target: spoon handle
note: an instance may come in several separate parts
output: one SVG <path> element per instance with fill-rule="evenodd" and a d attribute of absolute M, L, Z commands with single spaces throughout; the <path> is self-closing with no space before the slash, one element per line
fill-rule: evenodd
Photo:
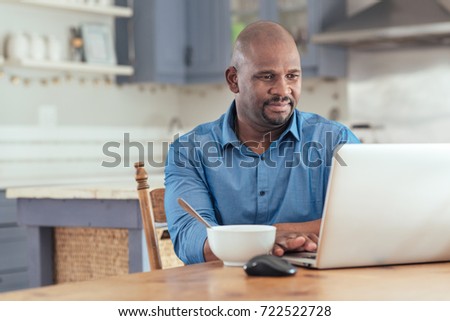
<path fill-rule="evenodd" d="M 202 223 L 208 228 L 211 228 L 212 226 L 197 212 L 183 199 L 181 198 L 176 199 L 178 200 L 179 205 L 191 215 L 201 222 Z"/>

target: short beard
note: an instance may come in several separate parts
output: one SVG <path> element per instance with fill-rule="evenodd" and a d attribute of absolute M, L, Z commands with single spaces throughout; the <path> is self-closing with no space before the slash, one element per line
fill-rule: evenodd
<path fill-rule="evenodd" d="M 271 99 L 264 102 L 263 107 L 263 111 L 262 115 L 265 120 L 270 124 L 276 126 L 282 125 L 286 123 L 289 120 L 293 110 L 293 102 L 291 98 L 287 96 L 283 97 L 279 96 L 276 96 Z M 271 118 L 267 115 L 265 110 L 267 105 L 271 103 L 286 102 L 284 101 L 288 101 L 290 106 L 291 106 L 291 111 L 288 116 L 284 117 L 286 116 L 280 115 L 279 117 L 275 118 Z"/>

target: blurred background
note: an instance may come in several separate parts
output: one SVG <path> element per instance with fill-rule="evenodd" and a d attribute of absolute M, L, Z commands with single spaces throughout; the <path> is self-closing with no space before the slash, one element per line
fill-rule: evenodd
<path fill-rule="evenodd" d="M 294 35 L 301 53 L 304 77 L 302 96 L 298 108 L 341 121 L 353 129 L 364 142 L 444 142 L 450 140 L 450 134 L 446 129 L 450 123 L 450 63 L 449 54 L 450 18 L 448 0 L 380 1 L 236 0 L 204 1 L 198 0 L 146 1 L 80 0 L 2 1 L 0 6 L 0 175 L 2 185 L 26 183 L 22 179 L 40 182 L 128 175 L 129 171 L 123 166 L 106 169 L 99 165 L 104 160 L 113 160 L 104 155 L 102 146 L 109 141 L 124 142 L 124 133 L 130 133 L 130 140 L 144 143 L 170 141 L 174 133 L 189 129 L 200 123 L 215 119 L 228 109 L 232 96 L 224 82 L 223 72 L 228 63 L 233 41 L 245 25 L 261 18 L 280 22 Z M 155 159 L 161 156 L 162 148 L 154 148 Z M 371 31 L 358 35 L 358 29 Z"/>

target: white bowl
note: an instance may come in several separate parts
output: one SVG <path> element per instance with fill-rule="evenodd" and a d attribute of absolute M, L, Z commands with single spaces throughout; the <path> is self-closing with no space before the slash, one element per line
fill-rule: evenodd
<path fill-rule="evenodd" d="M 255 256 L 269 253 L 272 249 L 275 241 L 276 229 L 274 226 L 264 225 L 227 225 L 223 226 L 216 226 L 207 229 L 208 239 L 209 244 L 212 251 L 217 257 L 223 261 L 225 266 L 243 266 L 249 260 Z"/>

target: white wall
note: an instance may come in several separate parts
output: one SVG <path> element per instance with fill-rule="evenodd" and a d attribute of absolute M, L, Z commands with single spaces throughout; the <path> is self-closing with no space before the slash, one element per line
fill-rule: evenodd
<path fill-rule="evenodd" d="M 350 118 L 369 122 L 384 127 L 377 130 L 378 142 L 450 142 L 450 86 L 450 47 L 421 47 L 369 52 L 354 50 L 350 50 L 349 68 L 348 99 Z"/>
<path fill-rule="evenodd" d="M 233 93 L 229 90 L 227 85 L 225 84 L 207 85 L 193 85 L 181 87 L 178 93 L 180 108 L 179 113 L 183 128 L 190 129 L 201 123 L 213 121 L 221 116 L 229 107 L 233 99 Z"/>
<path fill-rule="evenodd" d="M 78 80 L 74 79 L 68 82 L 63 80 L 60 84 L 41 85 L 36 79 L 27 86 L 22 84 L 18 85 L 11 84 L 8 77 L 4 76 L 0 80 L 0 125 L 39 125 L 40 113 L 49 113 L 49 108 L 55 116 L 55 125 L 62 126 L 70 125 L 103 126 L 168 126 L 171 118 L 178 114 L 178 89 L 174 87 L 154 85 L 138 86 L 125 86 L 107 85 L 103 82 L 96 85 L 90 80 L 84 84 L 80 84 Z"/>

